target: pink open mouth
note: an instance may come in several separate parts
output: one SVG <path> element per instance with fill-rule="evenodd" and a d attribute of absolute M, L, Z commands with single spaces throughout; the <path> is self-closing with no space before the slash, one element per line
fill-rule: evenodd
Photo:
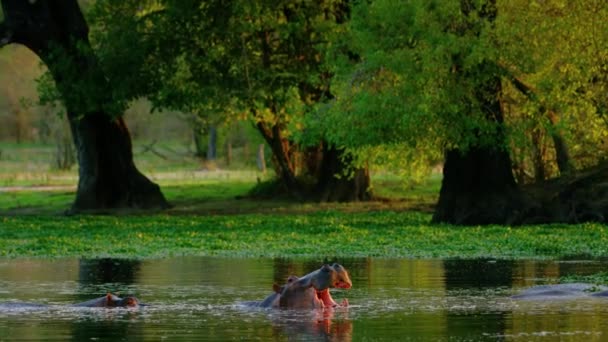
<path fill-rule="evenodd" d="M 339 281 L 335 283 L 335 287 L 338 288 L 347 289 L 351 288 L 352 285 L 351 284 L 346 282 Z"/>
<path fill-rule="evenodd" d="M 326 290 L 316 291 L 316 293 L 317 299 L 323 302 L 324 306 L 327 307 L 332 307 L 336 305 L 337 305 L 331 296 L 329 292 L 329 289 L 324 289 Z"/>

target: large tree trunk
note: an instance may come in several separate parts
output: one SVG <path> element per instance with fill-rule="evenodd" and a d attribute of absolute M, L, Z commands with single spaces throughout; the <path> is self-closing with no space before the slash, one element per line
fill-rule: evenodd
<path fill-rule="evenodd" d="M 209 128 L 208 148 L 206 158 L 207 156 L 207 160 L 214 161 L 217 157 L 217 128 L 213 125 L 212 124 Z"/>
<path fill-rule="evenodd" d="M 343 155 L 345 151 L 329 146 L 323 142 L 317 147 L 302 151 L 298 145 L 291 142 L 282 136 L 279 128 L 276 124 L 269 130 L 264 123 L 260 122 L 257 127 L 271 148 L 277 174 L 289 194 L 297 199 L 305 198 L 327 202 L 333 202 L 362 201 L 371 199 L 370 178 L 367 168 L 357 168 L 349 175 L 344 175 L 349 167 L 349 159 Z M 302 155 L 303 159 L 299 168 L 296 167 L 296 159 L 298 155 Z M 300 173 L 295 169 L 300 169 Z"/>
<path fill-rule="evenodd" d="M 167 208 L 168 204 L 158 186 L 140 173 L 134 165 L 130 135 L 120 113 L 108 112 L 108 108 L 112 108 L 111 86 L 91 49 L 88 39 L 88 27 L 76 0 L 53 1 L 49 0 L 30 1 L 16 0 L 2 0 L 2 6 L 5 16 L 4 35 L 0 37 L 0 43 L 14 42 L 25 45 L 40 57 L 50 70 L 65 105 L 77 153 L 79 165 L 79 178 L 77 194 L 70 212 L 94 211 L 102 209 L 123 208 Z M 0 26 L 0 36 L 3 30 Z"/>
<path fill-rule="evenodd" d="M 558 126 L 559 118 L 556 112 L 549 110 L 547 115 L 554 129 L 552 129 L 550 133 L 554 143 L 554 147 L 556 152 L 556 161 L 561 175 L 567 175 L 571 174 L 574 170 L 571 159 L 569 151 L 568 146 L 561 134 L 554 128 Z"/>
<path fill-rule="evenodd" d="M 193 138 L 195 150 L 195 157 L 202 159 L 205 159 L 207 156 L 207 150 L 208 140 L 207 131 L 207 127 L 196 118 L 193 119 L 192 128 Z"/>
<path fill-rule="evenodd" d="M 513 215 L 519 204 L 518 193 L 510 166 L 510 159 L 507 152 L 491 147 L 475 147 L 464 152 L 453 150 L 447 152 L 443 171 L 444 175 L 438 203 L 433 218 L 433 222 L 474 225 L 479 224 L 500 224 L 508 222 L 512 219 L 516 219 Z"/>
<path fill-rule="evenodd" d="M 444 167 L 444 175 L 438 203 L 433 218 L 433 222 L 442 222 L 455 224 L 504 224 L 513 219 L 521 204 L 519 193 L 512 172 L 510 155 L 506 149 L 506 141 L 503 129 L 503 115 L 500 100 L 500 95 L 502 91 L 501 81 L 497 74 L 495 66 L 487 62 L 481 64 L 476 75 L 484 75 L 488 77 L 477 86 L 475 97 L 486 119 L 496 124 L 497 128 L 493 145 L 483 144 L 478 142 L 464 151 L 456 149 L 447 151 Z M 493 21 L 496 17 L 495 0 L 487 0 L 481 4 L 475 3 L 470 0 L 461 0 L 461 9 L 466 16 L 476 9 L 483 20 Z M 457 64 L 455 70 L 461 70 Z M 466 74 L 461 77 L 471 77 Z M 474 34 L 480 33 L 473 30 Z"/>
<path fill-rule="evenodd" d="M 505 135 L 502 128 L 503 120 L 502 108 L 499 99 L 501 88 L 500 78 L 494 76 L 478 89 L 477 98 L 481 103 L 480 107 L 484 110 L 486 119 L 495 122 L 498 126 L 495 137 L 494 146 L 477 144 L 464 151 L 456 149 L 447 152 L 443 171 L 444 175 L 438 203 L 433 218 L 433 222 L 442 222 L 456 224 L 503 224 L 515 219 L 516 213 L 521 205 L 521 199 L 512 172 L 510 155 L 506 149 Z"/>
<path fill-rule="evenodd" d="M 273 156 L 278 177 L 283 183 L 288 193 L 292 196 L 298 199 L 302 199 L 303 195 L 301 186 L 296 177 L 295 168 L 292 158 L 293 154 L 292 147 L 290 141 L 282 136 L 280 127 L 278 125 L 274 125 L 270 129 L 264 122 L 259 122 L 256 126 L 272 150 Z"/>
<path fill-rule="evenodd" d="M 367 168 L 355 168 L 350 175 L 344 175 L 349 167 L 348 163 L 349 159 L 344 154 L 344 150 L 339 149 L 324 144 L 323 155 L 316 192 L 320 197 L 320 201 L 336 202 L 344 202 L 363 201 L 370 200 L 372 197 L 370 186 L 371 185 L 369 172 Z"/>
<path fill-rule="evenodd" d="M 546 177 L 545 161 L 544 160 L 545 150 L 543 146 L 543 141 L 541 133 L 538 129 L 534 129 L 531 134 L 532 144 L 532 156 L 534 171 L 534 179 L 536 182 L 543 181 Z"/>
<path fill-rule="evenodd" d="M 77 195 L 71 211 L 76 212 L 113 208 L 166 208 L 168 205 L 158 186 L 140 173 L 134 164 L 133 159 L 130 135 L 122 117 L 111 119 L 104 113 L 91 113 L 80 119 L 70 115 L 70 122 L 78 154 L 79 168 L 79 179 Z"/>

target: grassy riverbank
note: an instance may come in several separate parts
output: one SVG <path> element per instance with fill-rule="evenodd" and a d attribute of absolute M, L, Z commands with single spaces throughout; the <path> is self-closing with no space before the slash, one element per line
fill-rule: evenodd
<path fill-rule="evenodd" d="M 608 257 L 608 228 L 602 225 L 592 224 L 573 226 L 528 226 L 513 228 L 499 226 L 479 227 L 457 227 L 429 224 L 430 214 L 411 212 L 360 212 L 318 211 L 310 214 L 281 214 L 210 215 L 204 216 L 182 215 L 125 216 L 115 217 L 104 216 L 56 217 L 40 216 L 6 217 L 0 219 L 3 227 L 0 231 L 0 256 L 5 257 L 108 257 L 151 258 L 178 255 L 196 255 L 242 257 L 309 256 L 333 258 L 371 256 L 380 257 L 427 258 L 517 258 Z"/>
<path fill-rule="evenodd" d="M 42 258 L 87 257 L 155 258 L 173 255 L 198 255 L 240 257 L 287 257 L 306 256 L 334 258 L 367 256 L 409 258 L 490 258 L 513 259 L 578 257 L 593 258 L 608 257 L 608 227 L 600 224 L 506 227 L 500 226 L 478 227 L 459 227 L 430 224 L 431 213 L 438 196 L 440 177 L 434 177 L 428 183 L 415 187 L 406 187 L 396 178 L 384 175 L 374 175 L 374 189 L 384 200 L 359 203 L 298 203 L 281 200 L 262 200 L 242 198 L 261 176 L 253 171 L 231 171 L 209 172 L 183 169 L 177 172 L 149 173 L 161 186 L 166 196 L 175 208 L 157 213 L 120 213 L 115 216 L 80 216 L 68 217 L 61 215 L 74 199 L 75 181 L 66 182 L 56 173 L 45 174 L 43 183 L 7 183 L 0 193 L 0 257 L 38 257 Z"/>

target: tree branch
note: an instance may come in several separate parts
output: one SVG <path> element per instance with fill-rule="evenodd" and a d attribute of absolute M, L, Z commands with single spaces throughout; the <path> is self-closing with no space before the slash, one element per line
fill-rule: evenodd
<path fill-rule="evenodd" d="M 0 48 L 4 46 L 13 42 L 13 33 L 8 27 L 4 21 L 0 23 Z"/>
<path fill-rule="evenodd" d="M 536 101 L 538 100 L 537 96 L 534 90 L 523 82 L 513 75 L 508 75 L 510 81 L 515 87 L 519 91 L 530 99 Z"/>
<path fill-rule="evenodd" d="M 161 8 L 163 9 L 158 9 L 139 16 L 136 21 L 137 23 L 141 23 L 146 20 L 163 14 L 167 12 L 165 8 Z"/>
<path fill-rule="evenodd" d="M 551 125 L 554 126 L 558 125 L 559 118 L 558 114 L 552 109 L 548 109 L 542 101 L 540 101 L 535 89 L 522 81 L 503 67 L 502 69 L 505 75 L 514 86 L 518 90 L 530 100 L 540 104 L 539 111 L 545 114 Z M 561 134 L 557 131 L 554 130 L 549 132 L 554 143 L 554 147 L 556 151 L 556 161 L 558 165 L 558 168 L 562 174 L 569 174 L 574 170 L 567 144 Z"/>
<path fill-rule="evenodd" d="M 499 62 L 494 65 L 502 74 L 515 88 L 529 99 L 533 101 L 538 101 L 538 97 L 535 90 L 530 86 L 526 84 L 517 77 L 514 73 L 510 71 L 508 67 Z"/>

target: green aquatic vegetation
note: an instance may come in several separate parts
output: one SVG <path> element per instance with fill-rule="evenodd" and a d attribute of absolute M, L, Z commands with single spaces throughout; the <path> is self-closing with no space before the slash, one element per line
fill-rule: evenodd
<path fill-rule="evenodd" d="M 560 278 L 560 283 L 587 283 L 595 285 L 590 292 L 596 292 L 601 290 L 601 288 L 595 286 L 604 285 L 608 285 L 608 272 L 600 272 L 595 274 L 583 275 L 574 274 L 572 275 L 567 275 Z"/>
<path fill-rule="evenodd" d="M 597 292 L 602 291 L 602 288 L 597 285 L 591 285 L 590 287 L 585 289 L 584 292 L 593 293 Z"/>
<path fill-rule="evenodd" d="M 118 213 L 114 216 L 80 216 L 66 217 L 60 214 L 73 202 L 73 191 L 31 191 L 7 192 L 0 196 L 0 211 L 5 215 L 0 218 L 0 257 L 103 257 L 154 258 L 172 255 L 192 255 L 246 257 L 290 257 L 294 256 L 333 257 L 465 258 L 499 258 L 503 259 L 558 258 L 569 256 L 608 257 L 608 228 L 600 224 L 507 227 L 501 226 L 467 227 L 430 224 L 432 205 L 436 195 L 437 182 L 430 182 L 423 187 L 401 195 L 399 200 L 351 203 L 299 203 L 281 200 L 238 199 L 252 187 L 255 182 L 244 180 L 223 180 L 211 179 L 188 184 L 163 186 L 163 190 L 175 208 L 155 214 L 147 212 Z M 386 186 L 394 187 L 394 181 L 385 180 Z"/>
<path fill-rule="evenodd" d="M 495 258 L 506 259 L 561 258 L 574 255 L 586 255 L 593 258 L 608 256 L 608 227 L 599 224 L 508 227 L 498 226 L 476 227 L 459 227 L 447 225 L 430 225 L 430 214 L 414 212 L 355 212 L 323 211 L 305 214 L 196 215 L 108 216 L 45 217 L 41 216 L 5 217 L 1 219 L 0 242 L 0 257 L 110 257 L 147 258 L 182 255 L 249 257 L 291 257 L 308 256 L 332 258 L 338 257 L 445 258 Z"/>

